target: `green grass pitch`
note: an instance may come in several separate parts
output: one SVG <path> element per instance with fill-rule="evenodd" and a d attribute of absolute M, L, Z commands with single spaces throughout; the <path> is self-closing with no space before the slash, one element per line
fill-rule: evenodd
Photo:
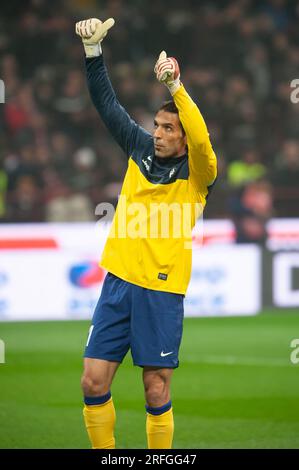
<path fill-rule="evenodd" d="M 281 311 L 277 313 L 269 312 L 252 317 L 208 318 L 186 318 L 180 356 L 180 366 L 173 375 L 172 394 L 175 422 L 174 448 L 299 448 L 299 364 L 295 365 L 290 362 L 291 340 L 299 337 L 299 314 Z M 90 448 L 83 422 L 80 380 L 83 348 L 87 337 L 89 322 L 70 322 L 0 323 L 0 337 L 6 344 L 6 363 L 0 365 L 0 448 Z M 146 448 L 144 396 L 141 379 L 143 371 L 138 367 L 133 367 L 129 352 L 126 359 L 118 371 L 112 389 L 117 414 L 116 435 L 117 448 Z"/>

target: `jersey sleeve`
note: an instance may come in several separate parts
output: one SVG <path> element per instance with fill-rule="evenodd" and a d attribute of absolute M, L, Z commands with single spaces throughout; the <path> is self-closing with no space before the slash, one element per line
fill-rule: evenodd
<path fill-rule="evenodd" d="M 179 111 L 179 117 L 187 137 L 189 170 L 190 179 L 196 189 L 200 191 L 205 190 L 214 183 L 217 175 L 217 160 L 210 141 L 208 130 L 200 110 L 188 94 L 182 84 L 173 97 L 176 105 Z"/>
<path fill-rule="evenodd" d="M 87 81 L 90 94 L 92 101 L 106 126 L 112 135 L 124 151 L 129 158 L 134 150 L 141 150 L 152 141 L 152 136 L 132 119 L 118 101 L 116 95 L 109 79 L 106 67 L 104 63 L 103 56 L 91 58 L 86 58 L 86 65 Z"/>

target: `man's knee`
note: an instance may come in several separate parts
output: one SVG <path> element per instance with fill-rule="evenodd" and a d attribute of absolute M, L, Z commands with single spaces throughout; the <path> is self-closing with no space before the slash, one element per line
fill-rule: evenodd
<path fill-rule="evenodd" d="M 100 396 L 105 395 L 109 392 L 114 375 L 120 363 L 110 361 L 87 358 L 84 361 L 84 372 L 81 381 L 81 385 L 83 392 L 85 396 Z"/>
<path fill-rule="evenodd" d="M 146 401 L 148 405 L 154 407 L 158 407 L 162 406 L 167 403 L 170 399 L 170 376 L 167 374 L 160 373 L 157 371 L 156 373 L 152 373 L 144 374 L 144 385 L 145 395 Z"/>
<path fill-rule="evenodd" d="M 109 392 L 112 378 L 107 369 L 102 363 L 89 365 L 88 361 L 85 365 L 83 374 L 81 380 L 81 384 L 82 390 L 85 396 L 101 396 L 106 394 Z"/>
<path fill-rule="evenodd" d="M 81 380 L 81 387 L 83 392 L 85 396 L 99 396 L 104 395 L 109 392 L 110 384 L 107 383 L 99 378 L 92 375 L 93 374 L 87 373 L 85 372 L 82 377 Z"/>
<path fill-rule="evenodd" d="M 159 386 L 156 384 L 152 386 L 151 385 L 147 388 L 145 390 L 145 396 L 147 404 L 152 407 L 158 407 L 162 406 L 167 403 L 170 399 L 170 392 L 169 387 L 168 387 L 164 384 L 160 384 Z"/>

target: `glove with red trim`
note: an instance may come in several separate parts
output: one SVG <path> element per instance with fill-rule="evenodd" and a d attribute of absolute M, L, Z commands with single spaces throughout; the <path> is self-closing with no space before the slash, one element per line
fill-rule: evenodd
<path fill-rule="evenodd" d="M 180 86 L 181 85 L 180 80 L 180 71 L 178 63 L 176 59 L 172 57 L 168 57 L 165 51 L 160 52 L 159 58 L 155 65 L 154 71 L 158 80 L 159 81 L 167 86 L 173 96 Z"/>

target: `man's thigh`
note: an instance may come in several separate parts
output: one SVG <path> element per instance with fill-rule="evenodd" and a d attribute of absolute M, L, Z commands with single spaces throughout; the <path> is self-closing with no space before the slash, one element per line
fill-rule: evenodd
<path fill-rule="evenodd" d="M 151 290 L 135 286 L 133 293 L 131 320 L 131 350 L 134 364 L 142 367 L 147 366 L 153 366 L 161 368 L 176 368 L 179 364 L 178 355 L 182 336 L 184 309 L 184 295 Z"/>
<path fill-rule="evenodd" d="M 121 363 L 130 347 L 130 320 L 131 302 L 130 285 L 124 281 L 108 273 L 105 279 L 102 291 L 92 319 L 84 355 L 85 358 L 92 358 Z"/>

